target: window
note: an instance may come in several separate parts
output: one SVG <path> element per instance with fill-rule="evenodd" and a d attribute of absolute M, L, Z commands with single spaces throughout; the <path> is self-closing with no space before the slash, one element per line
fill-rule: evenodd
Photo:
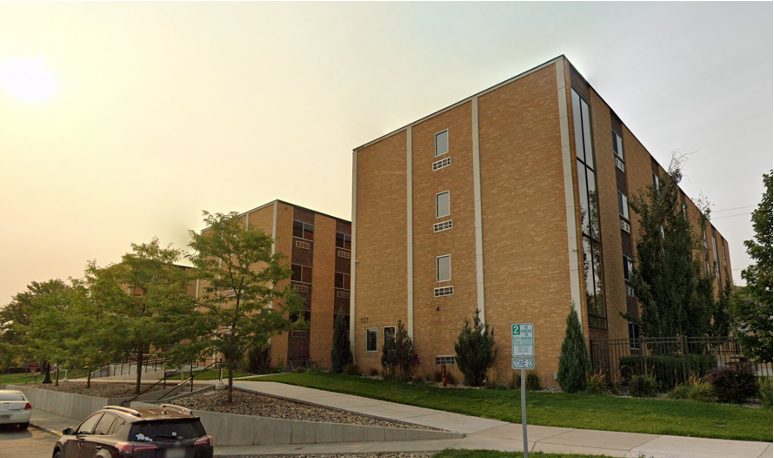
<path fill-rule="evenodd" d="M 107 433 L 107 435 L 111 435 L 116 434 L 121 431 L 126 424 L 127 423 L 123 420 L 119 419 L 112 424 L 111 428 Z"/>
<path fill-rule="evenodd" d="M 719 261 L 719 257 L 716 237 L 714 232 L 712 236 L 713 250 L 716 278 L 720 279 Z"/>
<path fill-rule="evenodd" d="M 314 240 L 314 226 L 310 224 L 299 222 L 301 221 L 293 221 L 293 236 L 296 237 L 309 240 Z"/>
<path fill-rule="evenodd" d="M 384 331 L 383 338 L 384 336 L 383 342 L 385 343 L 389 340 L 387 339 L 392 339 L 395 337 L 396 329 L 394 326 L 384 327 Z"/>
<path fill-rule="evenodd" d="M 724 266 L 727 266 L 727 262 L 725 244 L 723 243 L 721 243 L 722 250 L 723 256 Z"/>
<path fill-rule="evenodd" d="M 443 355 L 445 356 L 436 356 L 435 358 L 435 362 L 436 366 L 447 365 L 455 365 L 456 361 L 455 356 L 447 355 Z"/>
<path fill-rule="evenodd" d="M 116 416 L 111 414 L 105 413 L 95 428 L 93 434 L 96 435 L 108 435 L 113 425 L 117 418 Z"/>
<path fill-rule="evenodd" d="M 652 173 L 653 184 L 656 190 L 658 191 L 659 189 L 659 178 L 657 174 L 656 173 Z"/>
<path fill-rule="evenodd" d="M 630 349 L 635 350 L 640 350 L 639 335 L 639 330 L 638 326 L 633 323 L 629 322 L 628 325 L 629 329 Z"/>
<path fill-rule="evenodd" d="M 338 232 L 336 234 L 336 247 L 343 248 L 349 250 L 351 249 L 351 235 Z"/>
<path fill-rule="evenodd" d="M 612 134 L 613 146 L 615 155 L 622 160 L 624 160 L 622 139 L 617 133 L 613 131 Z"/>
<path fill-rule="evenodd" d="M 291 280 L 300 282 L 305 283 L 312 283 L 312 268 L 308 266 L 303 266 L 294 264 L 290 267 L 292 267 L 292 275 Z"/>
<path fill-rule="evenodd" d="M 626 290 L 626 295 L 630 297 L 636 297 L 635 294 L 633 287 L 627 285 L 625 286 Z"/>
<path fill-rule="evenodd" d="M 350 279 L 351 278 L 349 274 L 341 273 L 335 273 L 335 288 L 350 290 Z"/>
<path fill-rule="evenodd" d="M 439 169 L 447 167 L 451 165 L 451 157 L 447 157 L 447 158 L 442 159 L 433 163 L 432 166 L 432 170 L 435 171 L 439 170 Z"/>
<path fill-rule="evenodd" d="M 452 220 L 448 220 L 440 223 L 435 223 L 433 226 L 434 232 L 439 232 L 447 230 L 452 229 L 453 225 L 453 221 Z"/>
<path fill-rule="evenodd" d="M 373 352 L 377 351 L 378 339 L 378 328 L 368 328 L 367 331 L 367 352 Z"/>
<path fill-rule="evenodd" d="M 436 218 L 446 217 L 450 215 L 450 191 L 446 191 L 436 194 Z"/>
<path fill-rule="evenodd" d="M 437 257 L 436 262 L 436 276 L 437 282 L 443 282 L 451 280 L 451 255 L 445 255 Z"/>
<path fill-rule="evenodd" d="M 631 275 L 633 271 L 633 263 L 632 259 L 624 255 L 623 258 L 624 273 L 624 277 L 627 281 L 631 280 Z"/>
<path fill-rule="evenodd" d="M 86 420 L 80 425 L 77 431 L 78 434 L 92 434 L 94 431 L 98 421 L 99 421 L 103 414 L 101 413 L 97 413 Z"/>
<path fill-rule="evenodd" d="M 621 229 L 630 234 L 631 230 L 630 224 L 623 220 L 620 220 L 620 223 Z"/>
<path fill-rule="evenodd" d="M 711 271 L 709 262 L 707 261 L 705 262 L 706 266 L 706 269 L 707 275 L 711 275 Z"/>
<path fill-rule="evenodd" d="M 628 220 L 629 219 L 628 198 L 619 191 L 618 194 L 618 200 L 619 214 Z"/>
<path fill-rule="evenodd" d="M 449 144 L 448 129 L 435 134 L 435 156 L 437 157 L 449 153 Z"/>

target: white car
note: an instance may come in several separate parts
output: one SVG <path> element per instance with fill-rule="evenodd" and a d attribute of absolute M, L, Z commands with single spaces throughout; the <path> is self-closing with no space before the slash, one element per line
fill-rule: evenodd
<path fill-rule="evenodd" d="M 21 391 L 11 390 L 0 390 L 0 425 L 16 425 L 23 430 L 29 426 L 32 413 L 32 406 Z"/>

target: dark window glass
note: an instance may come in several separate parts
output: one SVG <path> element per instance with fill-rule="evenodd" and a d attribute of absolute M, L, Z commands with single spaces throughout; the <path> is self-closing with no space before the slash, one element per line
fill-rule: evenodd
<path fill-rule="evenodd" d="M 117 417 L 111 414 L 105 413 L 95 428 L 93 434 L 96 435 L 107 435 L 114 423 Z"/>
<path fill-rule="evenodd" d="M 308 239 L 309 240 L 314 240 L 314 226 L 309 224 L 304 224 L 304 238 Z"/>
<path fill-rule="evenodd" d="M 298 221 L 294 221 L 293 224 L 293 236 L 296 237 L 303 238 L 303 223 L 302 223 Z"/>
<path fill-rule="evenodd" d="M 121 431 L 121 429 L 125 426 L 126 422 L 120 419 L 117 419 L 113 424 L 108 432 L 108 435 L 112 435 L 117 433 Z"/>
<path fill-rule="evenodd" d="M 310 267 L 303 266 L 302 276 L 302 280 L 300 281 L 307 283 L 312 283 L 312 268 Z"/>
<path fill-rule="evenodd" d="M 97 413 L 83 422 L 79 427 L 76 434 L 92 434 L 98 422 L 102 416 L 102 413 Z"/>
<path fill-rule="evenodd" d="M 342 273 L 335 273 L 335 288 L 350 290 L 350 275 Z"/>
<path fill-rule="evenodd" d="M 205 435 L 204 429 L 199 420 L 171 420 L 134 423 L 129 434 L 129 441 L 146 442 L 162 442 L 166 441 L 171 442 L 199 438 Z"/>
<path fill-rule="evenodd" d="M 376 351 L 377 349 L 377 329 L 367 329 L 367 351 Z"/>
<path fill-rule="evenodd" d="M 292 270 L 292 275 L 291 280 L 296 281 L 302 281 L 302 273 L 303 267 L 299 265 L 293 265 L 291 266 Z"/>
<path fill-rule="evenodd" d="M 384 330 L 384 342 L 386 343 L 389 339 L 393 339 L 395 336 L 396 328 L 394 327 L 385 327 Z"/>
<path fill-rule="evenodd" d="M 579 161 L 577 163 L 579 190 L 579 197 L 581 209 L 581 218 L 582 232 L 587 235 L 590 234 L 589 225 L 590 217 L 589 212 L 588 193 L 586 183 L 585 165 Z"/>
<path fill-rule="evenodd" d="M 347 234 L 337 232 L 336 235 L 336 246 L 340 248 L 349 249 L 347 250 L 351 249 L 351 236 Z"/>

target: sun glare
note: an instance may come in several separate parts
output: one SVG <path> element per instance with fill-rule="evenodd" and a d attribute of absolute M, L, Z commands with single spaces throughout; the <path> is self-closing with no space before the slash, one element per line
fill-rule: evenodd
<path fill-rule="evenodd" d="M 43 59 L 43 55 L 34 61 L 28 61 L 19 59 L 6 62 L 0 68 L 0 82 L 7 92 L 12 96 L 22 101 L 29 103 L 37 103 L 45 101 L 53 97 L 56 92 L 58 87 L 56 77 L 44 66 Z"/>

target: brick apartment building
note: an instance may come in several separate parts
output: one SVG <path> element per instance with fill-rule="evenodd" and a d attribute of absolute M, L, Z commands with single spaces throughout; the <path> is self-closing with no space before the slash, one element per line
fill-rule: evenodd
<path fill-rule="evenodd" d="M 352 286 L 350 308 L 353 355 L 362 369 L 378 368 L 381 347 L 400 319 L 413 337 L 421 364 L 419 372 L 427 374 L 443 363 L 454 364 L 454 343 L 465 318 L 471 318 L 478 308 L 481 319 L 494 328 L 498 346 L 497 369 L 511 371 L 511 323 L 534 323 L 536 370 L 542 381 L 550 381 L 556 373 L 567 313 L 573 303 L 588 339 L 630 338 L 638 333 L 619 313 L 638 311 L 629 279 L 639 227 L 637 219 L 629 217 L 628 198 L 656 181 L 664 170 L 610 107 L 562 55 L 535 68 L 354 149 L 353 156 Z M 710 223 L 703 235 L 708 271 L 714 263 L 718 286 L 723 284 L 731 271 L 727 242 Z M 700 210 L 681 192 L 681 198 L 694 228 L 699 231 Z"/>
<path fill-rule="evenodd" d="M 299 362 L 305 360 L 322 361 L 325 368 L 330 366 L 334 319 L 340 309 L 348 316 L 349 310 L 351 223 L 347 221 L 279 200 L 275 200 L 239 215 L 247 225 L 260 229 L 274 238 L 274 252 L 284 254 L 293 271 L 290 282 L 305 300 L 305 318 L 310 324 L 309 331 L 291 331 L 271 338 L 271 359 L 274 366 L 285 366 L 291 361 Z M 204 284 L 196 285 L 199 293 L 203 292 Z"/>

